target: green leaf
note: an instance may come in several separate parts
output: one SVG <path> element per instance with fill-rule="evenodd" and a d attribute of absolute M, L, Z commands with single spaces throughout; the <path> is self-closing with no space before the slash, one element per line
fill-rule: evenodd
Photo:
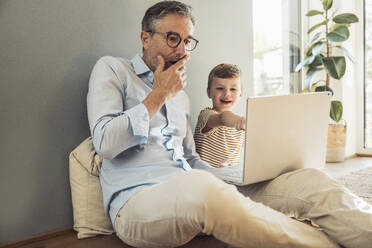
<path fill-rule="evenodd" d="M 343 24 L 347 24 L 359 22 L 359 21 L 358 17 L 354 14 L 350 13 L 343 13 L 345 14 L 340 14 L 334 17 L 333 20 L 336 23 Z"/>
<path fill-rule="evenodd" d="M 316 29 L 322 26 L 327 24 L 329 20 L 330 19 L 326 19 L 326 20 L 313 26 L 308 30 L 307 34 L 309 34 Z"/>
<path fill-rule="evenodd" d="M 330 9 L 332 7 L 333 1 L 334 0 L 322 0 L 323 8 L 326 10 Z"/>
<path fill-rule="evenodd" d="M 316 43 L 313 43 L 308 49 L 306 52 L 306 56 L 308 57 L 312 55 L 312 50 Z"/>
<path fill-rule="evenodd" d="M 322 60 L 324 56 L 322 54 L 318 54 L 317 57 L 316 55 L 314 60 L 310 65 L 309 63 L 309 67 L 314 68 L 315 68 L 323 64 L 322 61 Z"/>
<path fill-rule="evenodd" d="M 326 35 L 327 40 L 334 42 L 340 42 L 344 41 L 348 39 L 350 35 L 348 28 L 345 26 L 340 26 L 336 28 L 331 32 Z"/>
<path fill-rule="evenodd" d="M 295 69 L 296 72 L 300 71 L 303 67 L 308 65 L 312 63 L 313 62 L 315 58 L 314 56 L 310 56 L 310 57 L 305 58 L 302 62 L 297 65 Z"/>
<path fill-rule="evenodd" d="M 343 56 L 335 56 L 333 57 L 328 57 L 323 58 L 323 63 L 328 74 L 332 77 L 336 79 L 340 79 L 344 76 L 346 69 L 346 64 L 345 57 Z"/>
<path fill-rule="evenodd" d="M 311 83 L 310 85 L 311 79 L 315 73 L 321 70 L 322 69 L 316 68 L 309 68 L 306 73 L 305 77 L 306 79 L 305 78 L 305 83 L 304 88 L 309 89 L 311 89 Z"/>
<path fill-rule="evenodd" d="M 322 32 L 319 32 L 315 34 L 309 42 L 308 45 L 309 46 L 319 38 Z"/>
<path fill-rule="evenodd" d="M 315 92 L 323 92 L 327 91 L 331 92 L 332 95 L 334 95 L 334 94 L 333 90 L 328 86 L 324 85 L 322 86 L 318 86 L 315 88 Z"/>
<path fill-rule="evenodd" d="M 315 43 L 314 47 L 312 49 L 312 54 L 315 56 L 319 55 L 322 51 L 326 44 L 326 42 L 321 41 L 317 41 L 319 42 Z"/>
<path fill-rule="evenodd" d="M 338 46 L 334 46 L 336 47 L 343 50 L 344 53 L 353 64 L 354 62 L 355 64 L 356 60 L 347 49 L 340 45 L 336 45 Z"/>
<path fill-rule="evenodd" d="M 324 82 L 325 83 L 327 82 L 323 80 L 320 80 L 316 81 L 316 82 L 312 84 L 311 89 L 310 91 L 313 92 L 315 92 L 315 90 L 318 86 L 319 81 L 320 82 Z"/>
<path fill-rule="evenodd" d="M 313 92 L 315 92 L 316 87 L 318 87 L 318 83 L 323 82 L 325 85 L 326 83 L 326 81 L 321 79 L 322 80 L 319 80 L 312 84 L 311 89 L 310 91 Z"/>
<path fill-rule="evenodd" d="M 346 26 L 344 27 L 350 28 L 350 24 L 333 24 L 329 29 L 329 31 L 332 31 L 341 26 Z"/>
<path fill-rule="evenodd" d="M 314 43 L 308 48 L 308 50 L 306 52 L 306 56 L 308 57 L 312 55 L 313 55 L 313 50 L 315 46 L 320 45 L 317 43 L 320 43 L 324 41 L 319 41 Z M 317 49 L 321 48 L 323 47 L 319 47 Z"/>
<path fill-rule="evenodd" d="M 306 14 L 306 16 L 309 16 L 322 15 L 324 12 L 316 10 L 309 10 Z"/>
<path fill-rule="evenodd" d="M 311 86 L 311 90 L 309 91 L 314 92 L 315 92 L 315 88 L 317 87 L 317 83 L 315 83 Z"/>
<path fill-rule="evenodd" d="M 343 106 L 341 102 L 339 101 L 332 101 L 331 104 L 330 116 L 332 120 L 336 121 L 334 122 L 339 122 L 341 120 L 343 113 Z"/>

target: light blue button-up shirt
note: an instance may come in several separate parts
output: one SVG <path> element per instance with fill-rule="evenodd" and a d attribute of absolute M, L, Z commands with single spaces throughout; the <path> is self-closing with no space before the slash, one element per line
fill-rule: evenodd
<path fill-rule="evenodd" d="M 152 185 L 167 181 L 174 176 L 185 173 L 193 168 L 204 169 L 211 167 L 200 159 L 196 152 L 191 129 L 189 99 L 184 91 L 179 92 L 176 96 L 167 101 L 158 113 L 156 113 L 150 121 L 148 112 L 142 102 L 152 90 L 154 74 L 146 65 L 140 55 L 137 55 L 131 60 L 107 56 L 99 59 L 92 71 L 89 83 L 89 89 L 87 97 L 88 119 L 95 149 L 99 155 L 103 157 L 102 169 L 99 175 L 103 193 L 104 206 L 113 224 L 120 209 L 132 195 L 141 190 Z"/>

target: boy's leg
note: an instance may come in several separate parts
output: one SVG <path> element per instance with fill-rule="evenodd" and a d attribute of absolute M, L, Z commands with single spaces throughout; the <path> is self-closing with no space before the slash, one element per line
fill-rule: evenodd
<path fill-rule="evenodd" d="M 196 170 L 175 177 L 168 182 L 153 186 L 134 195 L 121 209 L 114 225 L 118 236 L 127 244 L 137 247 L 176 247 L 188 242 L 200 232 L 211 234 L 218 239 L 237 247 L 339 247 L 322 232 L 298 221 L 292 219 L 268 207 L 250 200 L 237 191 L 236 187 L 223 182 L 207 172 Z"/>
<path fill-rule="evenodd" d="M 326 233 L 340 244 L 346 247 L 357 247 L 372 248 L 372 207 L 368 204 L 353 194 L 323 172 L 316 169 L 303 169 L 284 174 L 271 181 L 251 185 L 238 188 L 242 193 L 255 201 L 260 202 L 287 215 L 292 216 L 298 219 L 310 219 L 322 228 Z"/>

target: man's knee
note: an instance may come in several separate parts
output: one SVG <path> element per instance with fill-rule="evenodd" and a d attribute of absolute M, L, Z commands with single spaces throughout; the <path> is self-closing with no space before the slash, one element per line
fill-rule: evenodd
<path fill-rule="evenodd" d="M 304 202 L 310 203 L 314 200 L 318 201 L 320 197 L 327 197 L 330 193 L 338 195 L 343 193 L 344 189 L 339 183 L 320 170 L 312 168 L 305 168 L 286 173 L 274 179 L 270 182 L 264 185 L 261 191 L 257 197 L 262 197 L 262 195 L 267 195 L 280 197 L 283 199 L 276 199 L 279 201 L 289 198 L 298 199 Z M 256 199 L 256 200 L 260 201 L 260 199 Z"/>
<path fill-rule="evenodd" d="M 318 189 L 320 191 L 332 190 L 333 191 L 344 191 L 343 187 L 341 186 L 339 182 L 332 178 L 323 171 L 318 169 L 311 168 L 307 168 L 302 170 L 302 174 L 300 179 L 309 187 L 314 189 Z"/>
<path fill-rule="evenodd" d="M 186 200 L 190 200 L 187 202 L 195 205 L 192 207 L 200 207 L 204 208 L 206 205 L 215 204 L 215 202 L 219 202 L 219 204 L 223 204 L 226 199 L 227 198 L 231 197 L 234 191 L 237 191 L 235 186 L 226 183 L 216 177 L 212 174 L 208 172 L 200 170 L 192 170 L 184 179 L 188 182 L 184 185 L 189 188 L 185 191 L 189 192 L 184 196 Z"/>
<path fill-rule="evenodd" d="M 201 191 L 207 191 L 212 190 L 215 188 L 222 188 L 227 186 L 229 184 L 227 184 L 209 172 L 201 170 L 195 169 L 191 171 L 184 177 L 184 179 L 189 186 L 193 189 Z"/>
<path fill-rule="evenodd" d="M 318 169 L 314 168 L 303 168 L 305 169 L 301 169 L 286 173 L 282 175 L 277 178 L 279 180 L 275 180 L 273 181 L 278 181 L 278 183 L 283 183 L 283 181 L 285 181 L 295 187 L 300 187 L 307 186 L 313 188 L 321 188 L 331 186 L 338 186 L 339 184 L 338 182 L 333 179 L 324 172 Z"/>
<path fill-rule="evenodd" d="M 288 195 L 292 195 L 312 203 L 325 202 L 329 202 L 329 199 L 334 199 L 334 202 L 338 202 L 340 198 L 344 197 L 347 190 L 343 187 L 335 180 L 329 176 L 324 172 L 318 169 L 310 168 L 306 168 L 289 173 L 276 183 L 282 183 Z"/>

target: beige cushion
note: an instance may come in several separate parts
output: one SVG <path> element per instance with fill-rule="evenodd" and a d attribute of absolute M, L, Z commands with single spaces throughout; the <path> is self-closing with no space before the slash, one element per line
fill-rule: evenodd
<path fill-rule="evenodd" d="M 78 232 L 77 236 L 80 239 L 91 237 L 101 234 L 106 235 L 111 235 L 114 231 L 110 219 L 104 212 L 103 203 L 102 191 L 98 176 L 101 167 L 102 161 L 101 157 L 96 154 L 93 146 L 91 137 L 89 137 L 71 152 L 69 158 L 70 180 L 72 199 L 74 223 L 74 229 Z"/>

